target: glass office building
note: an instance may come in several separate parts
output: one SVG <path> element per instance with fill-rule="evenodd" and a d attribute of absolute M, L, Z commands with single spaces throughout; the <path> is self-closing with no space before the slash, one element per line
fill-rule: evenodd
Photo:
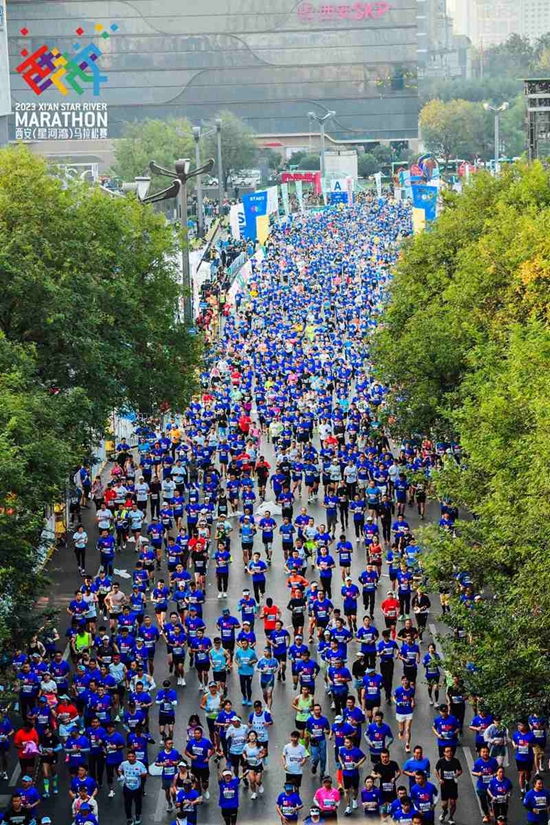
<path fill-rule="evenodd" d="M 197 125 L 223 109 L 233 110 L 263 136 L 303 136 L 309 134 L 308 112 L 336 111 L 329 135 L 339 141 L 416 139 L 418 134 L 417 53 L 417 1 L 325 3 L 318 0 L 65 0 L 8 0 L 8 28 L 13 104 L 101 100 L 109 111 L 109 137 L 119 137 L 124 122 L 151 118 L 186 117 Z M 21 52 L 33 55 L 43 44 L 73 58 L 75 46 L 91 40 L 101 49 L 100 69 L 106 79 L 95 98 L 88 85 L 81 96 L 65 96 L 53 85 L 38 97 L 17 69 L 23 59 Z"/>

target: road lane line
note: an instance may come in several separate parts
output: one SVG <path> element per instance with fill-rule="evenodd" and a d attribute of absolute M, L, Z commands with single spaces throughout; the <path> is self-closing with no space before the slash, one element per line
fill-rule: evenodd
<path fill-rule="evenodd" d="M 155 809 L 154 818 L 154 822 L 160 822 L 164 820 L 165 816 L 165 807 L 167 807 L 167 803 L 165 795 L 164 790 L 160 789 L 158 793 L 157 801 Z"/>
<path fill-rule="evenodd" d="M 19 764 L 17 764 L 13 772 L 9 781 L 9 785 L 10 787 L 14 787 L 17 783 L 21 774 L 21 769 Z"/>

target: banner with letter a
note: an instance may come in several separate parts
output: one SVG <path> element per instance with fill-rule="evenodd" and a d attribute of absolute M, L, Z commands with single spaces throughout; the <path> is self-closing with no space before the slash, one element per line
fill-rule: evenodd
<path fill-rule="evenodd" d="M 331 181 L 330 200 L 331 205 L 340 204 L 338 203 L 348 204 L 348 194 L 347 179 L 337 179 Z"/>

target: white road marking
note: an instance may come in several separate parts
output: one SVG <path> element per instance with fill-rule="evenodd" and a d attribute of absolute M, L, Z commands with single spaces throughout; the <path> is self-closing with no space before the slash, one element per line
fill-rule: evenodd
<path fill-rule="evenodd" d="M 167 804 L 165 795 L 164 790 L 160 789 L 158 793 L 157 801 L 155 809 L 154 818 L 153 816 L 155 822 L 159 822 L 164 821 Z"/>
<path fill-rule="evenodd" d="M 10 787 L 14 787 L 17 783 L 21 774 L 21 769 L 19 764 L 17 764 L 11 776 L 9 781 L 9 785 Z"/>

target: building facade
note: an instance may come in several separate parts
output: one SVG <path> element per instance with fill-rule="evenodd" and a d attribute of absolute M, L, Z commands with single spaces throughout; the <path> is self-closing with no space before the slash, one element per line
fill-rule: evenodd
<path fill-rule="evenodd" d="M 550 0 L 447 0 L 449 12 L 453 20 L 455 32 L 468 36 L 477 48 L 486 48 L 502 43 L 512 34 L 517 34 L 534 40 L 550 32 Z"/>
<path fill-rule="evenodd" d="M 471 40 L 463 34 L 457 33 L 447 0 L 418 0 L 417 15 L 419 54 L 419 77 L 459 78 L 466 79 L 471 76 Z"/>
<path fill-rule="evenodd" d="M 416 140 L 418 133 L 417 51 L 416 0 L 399 0 L 329 5 L 318 0 L 207 0 L 197 4 L 180 0 L 133 0 L 132 4 L 98 0 L 9 0 L 9 44 L 13 103 L 21 105 L 40 102 L 63 103 L 70 99 L 52 85 L 37 97 L 18 67 L 24 52 L 32 56 L 45 44 L 70 57 L 81 41 L 90 38 L 103 52 L 98 64 L 105 78 L 98 98 L 87 86 L 76 99 L 80 102 L 102 101 L 108 109 L 109 139 L 120 136 L 125 122 L 150 118 L 187 117 L 194 125 L 205 121 L 227 108 L 250 124 L 261 136 L 307 136 L 309 132 L 308 112 L 336 111 L 328 132 L 332 140 L 355 142 L 363 140 Z M 98 24 L 104 33 L 95 36 Z"/>

